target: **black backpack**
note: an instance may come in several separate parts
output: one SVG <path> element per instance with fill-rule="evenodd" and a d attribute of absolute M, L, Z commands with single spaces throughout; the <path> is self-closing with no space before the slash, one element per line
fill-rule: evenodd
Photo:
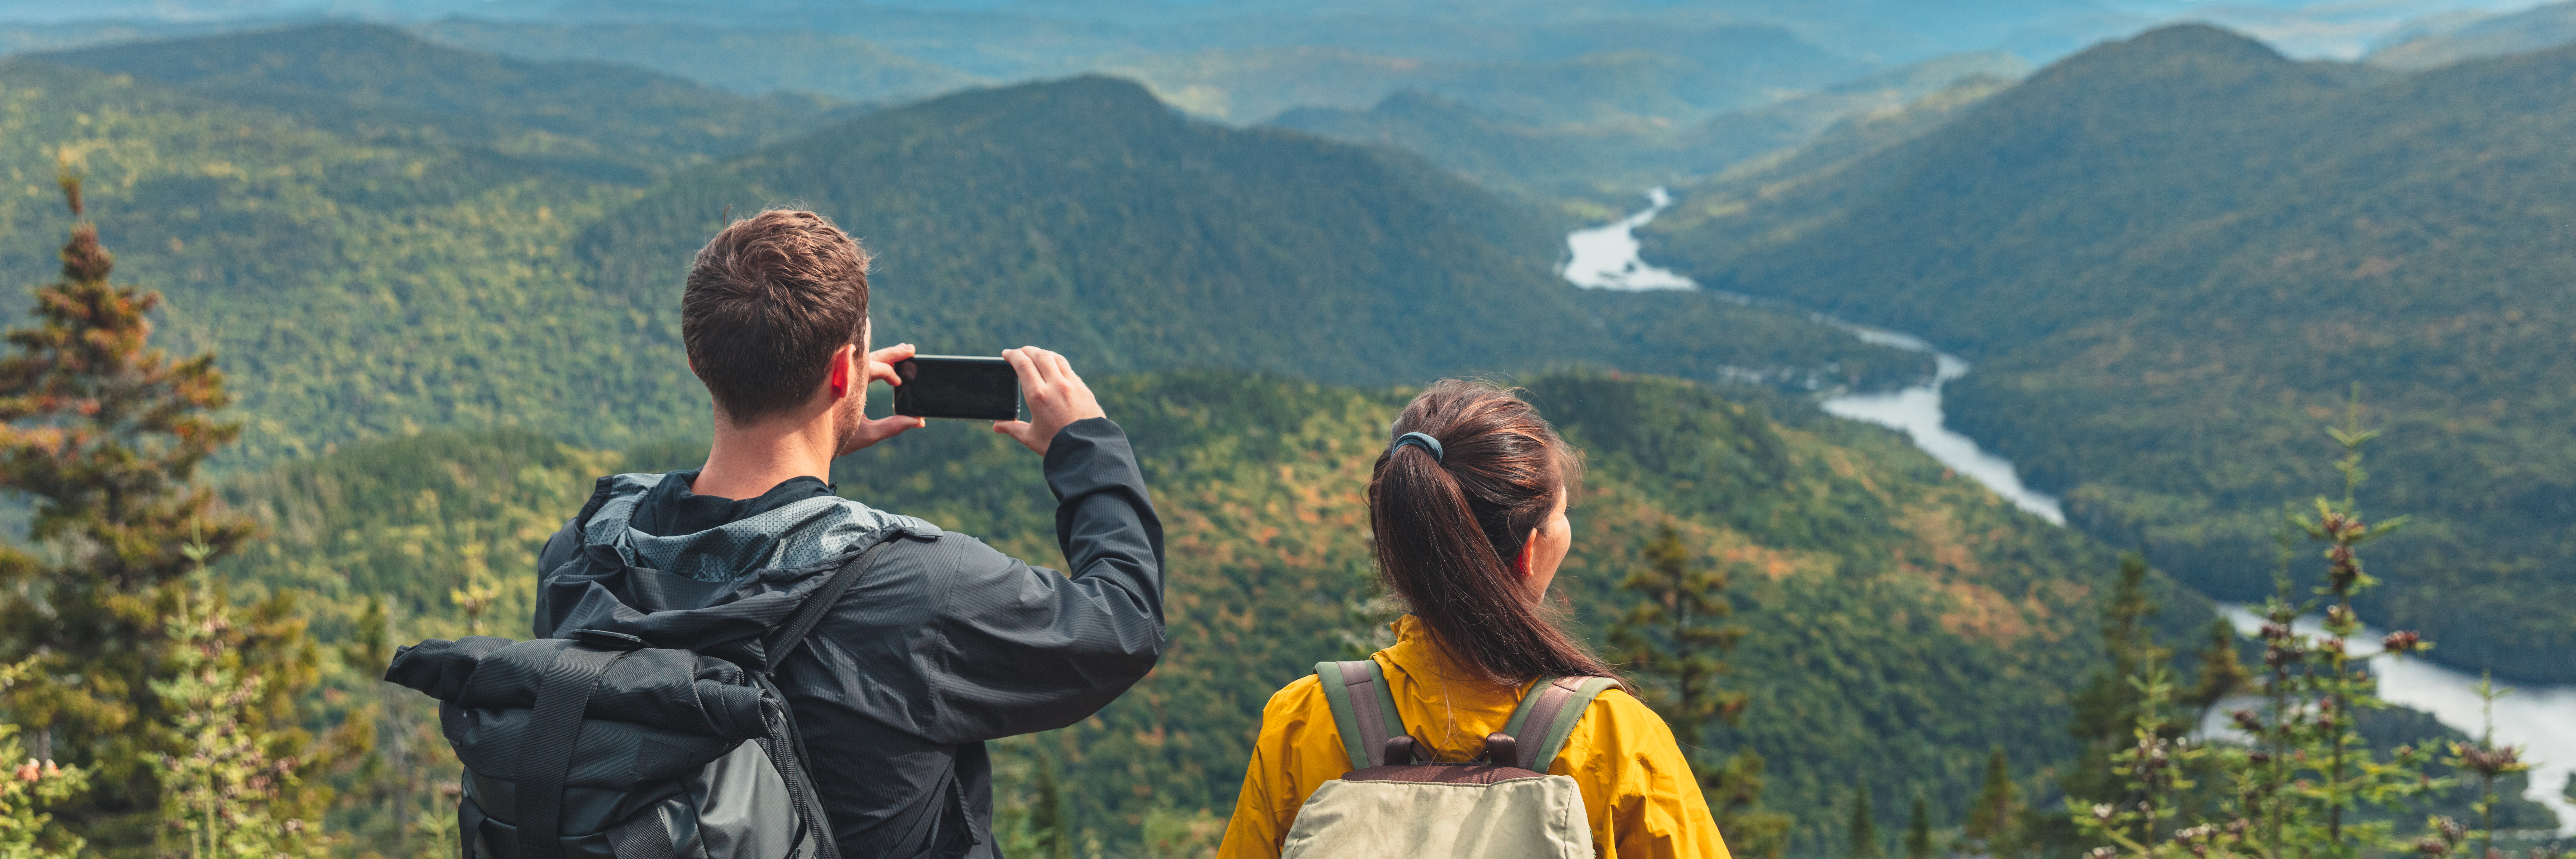
<path fill-rule="evenodd" d="M 839 859 L 786 699 L 770 676 L 892 540 L 888 539 L 847 562 L 759 644 L 759 664 L 748 667 L 686 649 L 655 648 L 636 636 L 590 629 L 574 630 L 569 637 L 518 642 L 487 636 L 425 641 L 398 651 L 384 678 L 439 699 L 442 730 L 465 767 L 458 813 L 462 859 Z"/>

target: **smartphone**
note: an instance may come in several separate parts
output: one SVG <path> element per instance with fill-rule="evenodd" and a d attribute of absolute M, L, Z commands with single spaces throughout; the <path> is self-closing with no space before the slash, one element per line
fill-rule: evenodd
<path fill-rule="evenodd" d="M 892 365 L 902 383 L 893 390 L 894 413 L 901 416 L 1008 421 L 1020 418 L 1020 396 L 1017 373 L 1003 357 L 919 355 Z"/>

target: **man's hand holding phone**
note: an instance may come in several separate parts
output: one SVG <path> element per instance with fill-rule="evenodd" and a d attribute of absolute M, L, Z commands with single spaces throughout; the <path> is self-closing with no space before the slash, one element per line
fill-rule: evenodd
<path fill-rule="evenodd" d="M 1066 426 L 1085 419 L 1105 416 L 1092 392 L 1060 354 L 1029 346 L 1003 351 L 1003 355 L 1018 376 L 1021 395 L 1027 407 L 1029 421 L 996 421 L 993 430 L 1010 436 L 1041 455 L 1046 453 L 1053 437 Z"/>
<path fill-rule="evenodd" d="M 886 440 L 905 431 L 926 426 L 926 421 L 919 417 L 895 415 L 877 419 L 867 419 L 862 412 L 853 411 L 852 415 L 858 419 L 856 425 L 845 430 L 841 446 L 834 456 L 844 456 Z M 855 358 L 864 365 L 859 373 L 863 378 L 857 385 L 863 402 L 865 387 L 869 382 L 882 381 L 894 386 L 904 384 L 892 365 L 913 358 L 916 350 L 913 344 L 906 343 L 875 350 Z M 834 385 L 836 393 L 847 394 L 847 382 L 836 378 Z"/>

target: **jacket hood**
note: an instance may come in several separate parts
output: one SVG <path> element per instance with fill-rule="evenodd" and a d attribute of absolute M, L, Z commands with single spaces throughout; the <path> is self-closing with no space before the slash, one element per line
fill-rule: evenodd
<path fill-rule="evenodd" d="M 883 512 L 844 498 L 811 498 L 707 530 L 672 536 L 649 535 L 630 526 L 638 505 L 668 474 L 622 474 L 601 478 L 590 502 L 566 530 L 581 541 L 571 560 L 543 571 L 534 630 L 539 637 L 557 637 L 584 628 L 637 636 L 660 647 L 732 652 L 725 657 L 753 665 L 764 662 L 757 642 L 849 557 L 890 538 L 937 540 L 942 529 L 921 519 Z"/>
<path fill-rule="evenodd" d="M 656 570 L 701 582 L 734 582 L 761 570 L 804 566 L 834 559 L 879 542 L 895 530 L 936 535 L 941 529 L 923 520 L 879 511 L 855 501 L 835 497 L 811 498 L 711 529 L 680 535 L 656 536 L 631 528 L 631 520 L 645 496 L 671 474 L 620 474 L 601 479 L 596 509 L 580 524 L 584 547 L 604 547 L 615 552 L 624 564 Z"/>

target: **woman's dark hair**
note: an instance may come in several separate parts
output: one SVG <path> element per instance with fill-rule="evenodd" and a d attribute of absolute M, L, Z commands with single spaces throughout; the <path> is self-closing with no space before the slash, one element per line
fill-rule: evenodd
<path fill-rule="evenodd" d="M 1518 683 L 1545 676 L 1615 676 L 1609 667 L 1557 624 L 1538 593 L 1531 593 L 1511 566 L 1533 530 L 1545 525 L 1557 502 L 1580 480 L 1580 457 L 1531 406 L 1508 391 L 1464 380 L 1443 380 L 1423 392 L 1403 410 L 1390 435 L 1421 432 L 1438 440 L 1440 455 L 1416 443 L 1391 448 L 1377 459 L 1368 493 L 1375 552 L 1383 579 L 1453 657 L 1491 682 Z"/>

